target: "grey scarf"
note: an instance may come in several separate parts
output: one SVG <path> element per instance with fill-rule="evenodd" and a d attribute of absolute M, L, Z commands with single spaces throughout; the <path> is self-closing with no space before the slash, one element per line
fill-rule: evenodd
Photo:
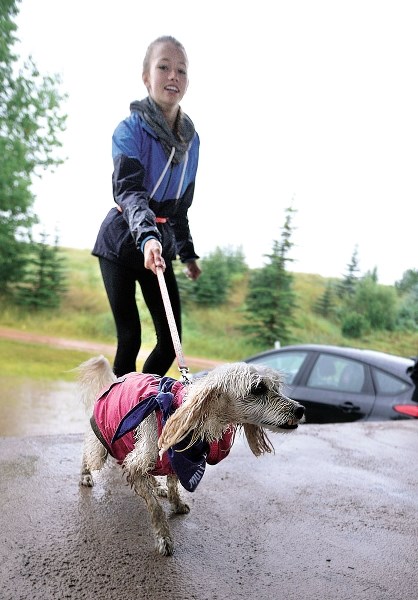
<path fill-rule="evenodd" d="M 172 163 L 177 164 L 181 162 L 195 133 L 195 129 L 193 124 L 189 117 L 179 108 L 175 126 L 173 132 L 169 127 L 159 106 L 148 96 L 148 97 L 140 101 L 135 101 L 130 104 L 130 110 L 138 111 L 143 119 L 153 130 L 157 135 L 168 157 L 169 157 L 173 147 L 175 147 L 175 152 Z"/>

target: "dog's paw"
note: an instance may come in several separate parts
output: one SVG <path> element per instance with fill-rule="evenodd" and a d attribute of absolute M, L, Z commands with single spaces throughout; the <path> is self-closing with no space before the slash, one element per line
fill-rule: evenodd
<path fill-rule="evenodd" d="M 94 483 L 91 473 L 84 473 L 81 475 L 80 484 L 81 486 L 88 487 L 93 487 Z"/>
<path fill-rule="evenodd" d="M 184 502 L 180 502 L 176 504 L 174 508 L 176 514 L 187 514 L 190 512 L 190 508 L 188 504 Z"/>
<path fill-rule="evenodd" d="M 174 548 L 174 544 L 172 538 L 168 536 L 166 537 L 158 538 L 157 541 L 156 547 L 159 554 L 163 556 L 170 556 L 173 554 Z"/>

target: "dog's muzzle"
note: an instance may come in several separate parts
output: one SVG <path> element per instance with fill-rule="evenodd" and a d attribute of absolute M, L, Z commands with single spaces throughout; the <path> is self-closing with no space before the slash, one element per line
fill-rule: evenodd
<path fill-rule="evenodd" d="M 288 430 L 292 429 L 296 429 L 303 418 L 305 413 L 305 408 L 301 405 L 297 405 L 294 410 L 293 413 L 293 418 L 290 419 L 285 423 L 279 426 L 281 427 L 279 428 Z"/>

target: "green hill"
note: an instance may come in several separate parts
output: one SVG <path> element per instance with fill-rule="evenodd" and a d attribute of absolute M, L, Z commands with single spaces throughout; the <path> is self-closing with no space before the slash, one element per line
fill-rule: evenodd
<path fill-rule="evenodd" d="M 59 310 L 30 314 L 21 312 L 14 306 L 2 306 L 0 310 L 0 326 L 73 339 L 88 340 L 98 343 L 115 344 L 114 324 L 103 287 L 97 259 L 92 256 L 89 250 L 63 249 L 68 271 L 68 290 Z M 244 277 L 235 284 L 227 304 L 214 308 L 208 308 L 185 306 L 183 321 L 183 350 L 185 355 L 226 362 L 238 360 L 267 348 L 258 346 L 256 342 L 245 338 L 239 326 L 244 322 L 242 308 L 246 292 L 247 281 Z M 294 289 L 296 293 L 298 306 L 295 313 L 295 325 L 291 330 L 293 343 L 312 343 L 331 344 L 369 348 L 407 356 L 418 354 L 418 333 L 392 332 L 374 332 L 360 339 L 344 338 L 338 324 L 319 316 L 312 308 L 323 294 L 329 280 L 319 275 L 294 273 Z M 153 346 L 154 332 L 149 315 L 138 292 L 138 301 L 143 321 L 143 348 L 148 349 Z"/>

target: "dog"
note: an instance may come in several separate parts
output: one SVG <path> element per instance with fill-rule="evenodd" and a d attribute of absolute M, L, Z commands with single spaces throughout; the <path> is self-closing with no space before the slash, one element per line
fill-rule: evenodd
<path fill-rule="evenodd" d="M 243 430 L 250 449 L 256 457 L 275 450 L 266 432 L 293 432 L 303 419 L 305 407 L 283 395 L 281 375 L 270 368 L 243 363 L 224 364 L 191 381 L 178 381 L 171 378 L 135 372 L 116 379 L 106 357 L 98 356 L 88 360 L 77 367 L 81 398 L 85 406 L 91 425 L 86 432 L 83 450 L 80 485 L 93 487 L 92 471 L 101 470 L 110 454 L 121 465 L 131 487 L 146 503 L 154 532 L 158 554 L 165 556 L 173 554 L 174 546 L 166 515 L 158 499 L 166 496 L 175 514 L 189 513 L 189 506 L 182 500 L 179 490 L 179 482 L 187 491 L 194 491 L 202 478 L 207 464 L 216 464 L 228 456 L 234 441 L 237 430 Z M 166 487 L 162 487 L 157 476 L 166 475 Z"/>

